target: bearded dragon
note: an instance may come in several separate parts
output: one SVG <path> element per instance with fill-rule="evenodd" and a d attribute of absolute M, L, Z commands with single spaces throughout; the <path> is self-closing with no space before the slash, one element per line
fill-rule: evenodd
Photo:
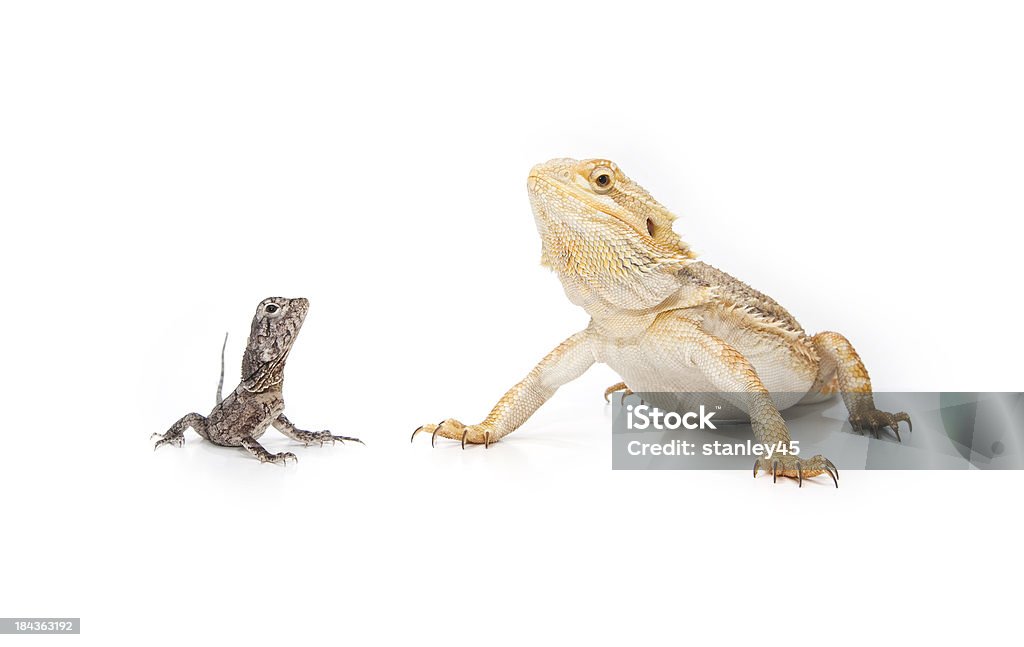
<path fill-rule="evenodd" d="M 674 215 L 607 159 L 555 159 L 532 167 L 526 184 L 542 247 L 542 263 L 556 272 L 570 301 L 590 314 L 589 326 L 564 340 L 498 401 L 484 421 L 468 426 L 453 418 L 419 427 L 412 433 L 430 433 L 432 445 L 438 436 L 486 447 L 520 427 L 560 386 L 580 376 L 596 362 L 606 363 L 624 380 L 606 390 L 605 395 L 624 389 L 631 392 L 715 393 L 749 420 L 757 443 L 790 448 L 791 437 L 780 411 L 797 404 L 823 400 L 840 391 L 848 410 L 850 425 L 859 430 L 891 429 L 899 441 L 899 421 L 912 425 L 906 412 L 890 413 L 875 408 L 868 373 L 850 342 L 837 331 L 807 335 L 795 318 L 773 299 L 701 260 L 673 230 Z M 838 487 L 838 468 L 824 456 L 802 457 L 795 452 L 755 459 L 754 478 L 761 469 L 800 480 L 828 473 Z"/>
<path fill-rule="evenodd" d="M 260 303 L 253 318 L 242 365 L 242 381 L 226 398 L 222 398 L 224 362 L 223 346 L 221 360 L 221 376 L 217 390 L 216 404 L 208 417 L 192 412 L 179 419 L 165 434 L 152 434 L 158 439 L 153 449 L 166 445 L 183 446 L 185 430 L 191 427 L 203 438 L 218 445 L 243 448 L 263 463 L 287 464 L 289 460 L 297 462 L 297 457 L 291 452 L 271 453 L 257 441 L 271 425 L 286 436 L 306 445 L 349 440 L 362 443 L 358 438 L 332 435 L 330 431 L 311 432 L 297 428 L 284 414 L 283 383 L 285 363 L 308 311 L 309 301 L 303 298 L 294 299 L 270 297 Z"/>

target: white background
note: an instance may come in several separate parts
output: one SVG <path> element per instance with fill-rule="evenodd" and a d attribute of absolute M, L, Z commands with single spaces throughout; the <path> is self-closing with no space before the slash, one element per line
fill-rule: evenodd
<path fill-rule="evenodd" d="M 702 257 L 780 300 L 812 331 L 837 328 L 855 343 L 881 390 L 1020 390 L 1020 255 L 1024 129 L 1022 15 L 1013 3 L 669 3 L 337 4 L 205 3 L 5 3 L 0 11 L 0 199 L 4 293 L 0 498 L 0 616 L 82 616 L 84 644 L 233 640 L 280 644 L 718 643 L 726 639 L 792 644 L 945 639 L 1005 643 L 1019 626 L 1020 473 L 842 472 L 842 487 L 751 479 L 747 472 L 612 473 L 609 422 L 600 392 L 618 378 L 601 366 L 566 387 L 519 431 L 487 450 L 407 438 L 416 426 L 451 416 L 472 424 L 551 347 L 587 323 L 539 260 L 540 250 L 524 187 L 529 166 L 552 157 L 609 157 L 681 217 L 675 227 Z M 185 448 L 152 451 L 149 438 L 187 412 L 212 407 L 222 333 L 230 330 L 228 388 L 232 388 L 254 306 L 269 295 L 306 296 L 313 305 L 288 365 L 288 415 L 301 426 L 362 437 L 367 447 L 296 448 L 273 431 L 265 437 L 271 450 L 295 449 L 298 466 L 260 465 L 240 451 L 214 447 L 190 433 Z"/>

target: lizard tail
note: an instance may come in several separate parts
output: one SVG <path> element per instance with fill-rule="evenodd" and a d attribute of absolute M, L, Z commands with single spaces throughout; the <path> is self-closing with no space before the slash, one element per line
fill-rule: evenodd
<path fill-rule="evenodd" d="M 216 402 L 219 405 L 222 401 L 222 391 L 224 379 L 225 361 L 225 351 L 228 338 L 228 333 L 226 332 L 222 347 L 221 360 L 221 370 L 217 389 Z"/>

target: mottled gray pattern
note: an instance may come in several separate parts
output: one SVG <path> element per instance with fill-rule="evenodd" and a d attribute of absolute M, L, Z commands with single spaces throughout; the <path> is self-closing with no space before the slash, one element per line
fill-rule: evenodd
<path fill-rule="evenodd" d="M 190 427 L 204 438 L 218 445 L 243 448 L 262 462 L 286 464 L 289 460 L 296 461 L 296 457 L 292 452 L 270 453 L 257 441 L 271 424 L 286 436 L 307 445 L 349 440 L 360 442 L 357 438 L 332 435 L 330 431 L 311 432 L 299 429 L 284 416 L 283 384 L 285 363 L 308 311 L 309 303 L 305 298 L 292 299 L 273 297 L 262 300 L 256 311 L 243 359 L 241 383 L 221 401 L 219 386 L 216 406 L 207 417 L 194 413 L 186 414 L 164 434 L 153 434 L 159 438 L 154 448 L 166 445 L 183 446 L 184 431 Z M 222 348 L 222 377 L 223 381 L 223 352 Z"/>

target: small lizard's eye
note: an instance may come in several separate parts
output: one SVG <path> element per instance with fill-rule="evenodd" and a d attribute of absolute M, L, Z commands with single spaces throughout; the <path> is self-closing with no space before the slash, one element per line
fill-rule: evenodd
<path fill-rule="evenodd" d="M 654 223 L 652 219 L 648 218 L 646 222 L 647 231 L 652 238 L 655 234 L 655 227 Z"/>
<path fill-rule="evenodd" d="M 268 314 L 274 314 L 280 309 L 278 305 L 272 304 L 268 304 L 265 309 Z"/>
<path fill-rule="evenodd" d="M 611 190 L 615 182 L 615 176 L 613 171 L 606 167 L 597 167 L 591 172 L 589 180 L 594 191 L 600 194 L 604 194 Z"/>

